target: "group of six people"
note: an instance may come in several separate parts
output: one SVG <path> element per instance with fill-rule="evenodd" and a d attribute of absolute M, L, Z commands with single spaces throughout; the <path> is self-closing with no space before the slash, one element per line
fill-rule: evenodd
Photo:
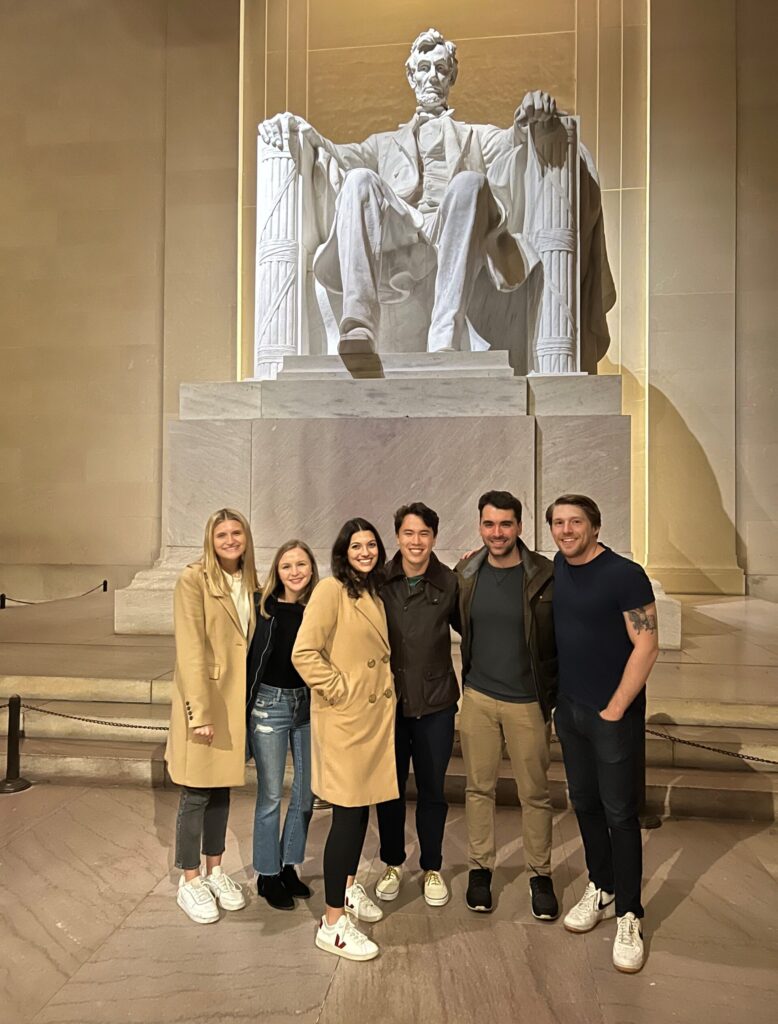
<path fill-rule="evenodd" d="M 398 550 L 389 562 L 377 528 L 359 516 L 345 522 L 332 547 L 331 576 L 321 580 L 309 545 L 294 538 L 278 548 L 263 588 L 258 584 L 250 527 L 242 513 L 226 508 L 213 514 L 206 525 L 203 558 L 185 569 L 175 590 L 176 685 L 166 757 L 170 778 L 181 787 L 176 834 L 179 906 L 197 923 L 218 921 L 220 911 L 245 907 L 243 889 L 222 868 L 231 787 L 244 784 L 246 754 L 254 758 L 258 782 L 252 851 L 258 892 L 274 909 L 289 910 L 312 893 L 296 871 L 303 861 L 315 793 L 333 807 L 323 858 L 325 909 L 315 933 L 317 947 L 352 960 L 371 960 L 380 949 L 354 922 L 376 923 L 400 891 L 405 865 L 406 786 L 412 764 L 417 794 L 415 814 L 425 901 L 434 908 L 447 904 L 450 893 L 441 868 L 446 811 L 446 774 L 454 743 L 456 712 L 467 781 L 465 799 L 469 871 L 465 903 L 473 912 L 490 913 L 495 862 L 495 800 L 503 749 L 507 747 L 522 809 L 522 834 L 532 916 L 551 921 L 560 915 L 551 873 L 552 811 L 548 781 L 552 716 L 562 748 L 570 797 L 581 831 L 589 879 L 582 897 L 563 919 L 568 931 L 589 932 L 602 918 L 618 917 L 612 960 L 619 971 L 636 972 L 643 964 L 641 884 L 642 850 L 639 819 L 645 716 L 645 684 L 658 652 L 656 609 L 651 584 L 641 567 L 600 543 L 601 511 L 587 495 L 564 494 L 549 506 L 545 516 L 558 552 L 553 562 L 523 544 L 521 502 L 509 492 L 493 490 L 482 495 L 477 506 L 482 546 L 449 569 L 434 554 L 440 519 L 430 507 L 417 501 L 397 509 L 394 520 Z M 371 806 L 376 806 L 382 868 L 372 898 L 356 878 Z M 451 629 L 461 635 L 462 692 L 452 662 Z M 294 773 L 283 829 L 280 818 L 288 753 Z"/>

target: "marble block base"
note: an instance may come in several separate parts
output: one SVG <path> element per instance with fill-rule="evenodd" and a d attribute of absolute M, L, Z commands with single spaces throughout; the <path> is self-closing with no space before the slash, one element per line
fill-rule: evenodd
<path fill-rule="evenodd" d="M 603 375 L 571 374 L 567 375 L 531 375 L 527 377 L 528 395 L 527 413 L 540 416 L 579 415 L 612 415 L 617 416 L 621 414 L 622 382 L 620 375 Z"/>
<path fill-rule="evenodd" d="M 525 379 L 508 375 L 488 379 L 473 377 L 427 377 L 361 380 L 330 378 L 309 380 L 292 377 L 283 380 L 182 384 L 180 390 L 180 420 L 204 419 L 208 420 L 289 419 L 304 417 L 335 418 L 442 417 L 522 415 L 526 413 L 527 396 Z"/>
<path fill-rule="evenodd" d="M 357 514 L 374 521 L 390 552 L 394 550 L 393 511 L 402 504 L 422 499 L 442 517 L 437 552 L 448 565 L 479 544 L 477 502 L 482 492 L 494 488 L 513 491 L 524 503 L 523 537 L 530 548 L 549 548 L 544 508 L 556 497 L 570 490 L 593 495 L 603 511 L 603 540 L 616 551 L 630 552 L 630 419 L 619 414 L 619 378 L 557 378 L 467 375 L 467 368 L 499 369 L 505 353 L 446 353 L 438 373 L 420 373 L 421 356 L 395 354 L 398 369 L 404 362 L 408 374 L 384 379 L 356 380 L 330 376 L 325 356 L 322 378 L 306 379 L 317 360 L 277 381 L 188 384 L 181 387 L 180 419 L 168 425 L 164 521 L 166 525 L 162 558 L 116 595 L 116 629 L 121 632 L 152 633 L 172 629 L 172 589 L 182 566 L 200 555 L 204 522 L 215 509 L 231 504 L 249 516 L 262 575 L 280 543 L 299 536 L 313 547 L 323 571 L 328 571 L 331 543 L 344 520 Z M 663 639 L 676 634 L 677 608 L 669 603 L 661 610 Z M 453 376 L 457 363 L 465 375 Z M 528 399 L 536 413 L 527 414 Z"/>
<path fill-rule="evenodd" d="M 681 614 L 682 606 L 680 601 L 667 595 L 658 580 L 652 578 L 651 581 L 656 600 L 659 643 L 660 649 L 667 650 L 681 650 Z"/>
<path fill-rule="evenodd" d="M 378 359 L 384 377 L 388 379 L 396 378 L 433 377 L 481 378 L 510 377 L 514 375 L 507 351 L 490 350 L 486 352 L 381 353 Z M 276 380 L 350 379 L 353 375 L 338 355 L 289 356 L 284 359 L 283 367 Z M 372 371 L 377 357 L 370 357 L 364 360 Z M 352 367 L 358 362 L 358 357 L 351 357 L 349 362 Z"/>

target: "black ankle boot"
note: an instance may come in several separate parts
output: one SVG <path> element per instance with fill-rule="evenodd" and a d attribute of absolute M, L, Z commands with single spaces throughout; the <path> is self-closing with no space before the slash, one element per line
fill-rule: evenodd
<path fill-rule="evenodd" d="M 275 909 L 284 910 L 293 910 L 295 903 L 280 874 L 275 875 L 259 875 L 257 879 L 257 889 L 260 896 L 264 897 L 268 904 Z"/>
<path fill-rule="evenodd" d="M 294 865 L 284 865 L 280 874 L 280 877 L 290 895 L 297 898 L 306 899 L 310 898 L 311 894 L 310 888 L 299 879 Z"/>

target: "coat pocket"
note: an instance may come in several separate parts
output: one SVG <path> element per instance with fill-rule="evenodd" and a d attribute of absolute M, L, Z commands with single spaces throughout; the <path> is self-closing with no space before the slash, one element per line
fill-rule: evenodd
<path fill-rule="evenodd" d="M 453 694 L 458 690 L 451 669 L 447 667 L 443 668 L 438 667 L 425 670 L 423 682 L 423 694 L 425 704 L 432 707 L 443 705 L 451 702 L 457 697 Z"/>

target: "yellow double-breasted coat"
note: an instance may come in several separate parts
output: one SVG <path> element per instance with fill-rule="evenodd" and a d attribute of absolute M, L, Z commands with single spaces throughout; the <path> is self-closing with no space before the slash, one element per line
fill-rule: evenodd
<path fill-rule="evenodd" d="M 344 585 L 332 577 L 319 582 L 307 605 L 292 653 L 293 664 L 312 692 L 311 709 L 312 733 L 312 789 L 317 795 L 339 806 L 367 806 L 398 797 L 394 741 L 396 699 L 391 671 L 387 624 L 383 603 L 365 592 L 356 600 L 349 596 Z"/>

